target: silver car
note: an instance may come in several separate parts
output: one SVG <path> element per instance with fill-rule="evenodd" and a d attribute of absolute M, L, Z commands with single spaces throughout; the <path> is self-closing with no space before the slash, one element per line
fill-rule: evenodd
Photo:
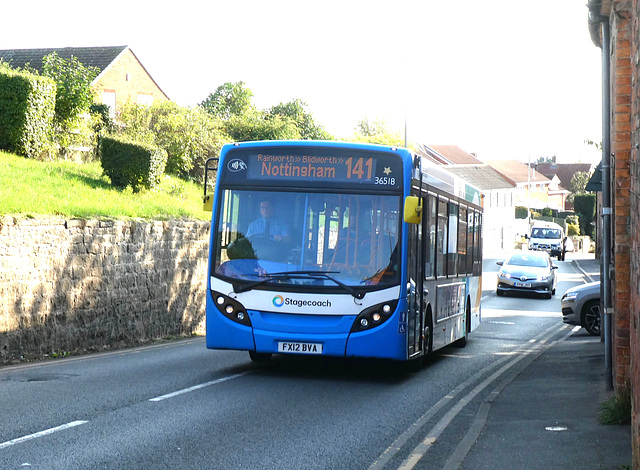
<path fill-rule="evenodd" d="M 498 279 L 496 293 L 501 296 L 508 292 L 527 293 L 533 293 L 543 295 L 550 299 L 556 292 L 557 281 L 556 272 L 558 266 L 553 264 L 548 253 L 543 251 L 521 251 L 513 253 L 507 260 L 497 262 L 501 267 L 498 273 Z"/>
<path fill-rule="evenodd" d="M 561 299 L 561 306 L 563 318 L 563 322 L 571 324 L 576 324 L 585 328 L 589 334 L 596 336 L 600 335 L 600 282 L 596 281 L 568 289 Z"/>

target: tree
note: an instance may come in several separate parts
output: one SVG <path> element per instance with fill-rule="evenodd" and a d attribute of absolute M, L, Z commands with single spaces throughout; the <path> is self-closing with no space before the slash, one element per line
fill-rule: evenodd
<path fill-rule="evenodd" d="M 234 116 L 243 116 L 256 110 L 252 102 L 253 94 L 251 90 L 245 86 L 243 81 L 233 83 L 228 82 L 218 87 L 215 92 L 210 94 L 200 105 L 209 113 L 221 119 L 228 119 Z"/>
<path fill-rule="evenodd" d="M 75 56 L 67 60 L 59 57 L 55 52 L 43 57 L 43 75 L 53 79 L 57 87 L 56 93 L 55 118 L 57 124 L 66 129 L 72 127 L 78 117 L 83 113 L 87 112 L 94 99 L 94 92 L 91 84 L 100 71 L 94 67 L 85 67 Z"/>
<path fill-rule="evenodd" d="M 119 120 L 122 124 L 119 132 L 135 142 L 153 144 L 165 150 L 168 157 L 166 164 L 166 172 L 195 181 L 202 181 L 204 174 L 204 168 L 207 157 L 217 156 L 224 142 L 229 141 L 229 137 L 222 130 L 222 123 L 217 119 L 200 107 L 191 108 L 181 107 L 171 101 L 154 103 L 150 106 L 134 104 L 128 104 L 122 109 Z"/>
<path fill-rule="evenodd" d="M 588 172 L 582 172 L 578 171 L 573 175 L 569 184 L 569 190 L 574 194 L 583 194 L 591 176 Z"/>
<path fill-rule="evenodd" d="M 386 124 L 383 120 L 379 120 L 369 121 L 366 117 L 358 122 L 354 139 L 355 141 L 372 143 L 395 146 L 404 146 L 404 138 L 401 132 L 393 132 L 389 130 Z"/>
<path fill-rule="evenodd" d="M 296 124 L 292 119 L 284 116 L 264 114 L 265 113 L 256 112 L 249 115 L 241 116 L 235 116 L 225 121 L 224 126 L 227 133 L 235 142 L 246 141 L 269 140 L 297 140 L 301 138 L 300 133 Z"/>
<path fill-rule="evenodd" d="M 289 118 L 294 122 L 298 129 L 300 135 L 300 139 L 307 140 L 333 140 L 333 136 L 326 132 L 322 126 L 316 123 L 311 113 L 306 110 L 307 103 L 299 99 L 295 99 L 287 103 L 282 103 L 269 109 L 267 113 L 273 116 L 280 116 Z"/>

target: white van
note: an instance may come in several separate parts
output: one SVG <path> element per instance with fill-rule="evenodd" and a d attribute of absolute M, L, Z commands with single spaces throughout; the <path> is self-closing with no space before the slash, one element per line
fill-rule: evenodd
<path fill-rule="evenodd" d="M 535 222 L 531 228 L 530 234 L 526 236 L 530 250 L 536 250 L 547 251 L 551 257 L 557 257 L 558 260 L 564 261 L 567 249 L 566 244 L 566 239 L 563 228 L 558 224 L 550 222 Z"/>

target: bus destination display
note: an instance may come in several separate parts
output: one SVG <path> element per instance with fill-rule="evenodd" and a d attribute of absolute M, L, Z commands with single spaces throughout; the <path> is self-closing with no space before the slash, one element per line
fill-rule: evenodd
<path fill-rule="evenodd" d="M 369 155 L 324 155 L 278 154 L 257 153 L 247 155 L 243 161 L 247 180 L 255 180 L 264 181 L 268 180 L 347 183 L 395 187 L 400 183 L 401 175 L 393 159 Z"/>

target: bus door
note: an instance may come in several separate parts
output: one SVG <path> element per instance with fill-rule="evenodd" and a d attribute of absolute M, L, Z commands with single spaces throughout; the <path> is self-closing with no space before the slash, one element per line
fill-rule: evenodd
<path fill-rule="evenodd" d="M 422 223 L 413 224 L 406 224 L 409 231 L 408 244 L 408 313 L 407 323 L 408 351 L 409 357 L 419 354 L 423 347 L 423 325 L 424 319 L 421 307 L 423 304 L 423 282 L 424 278 L 423 267 L 423 244 Z"/>

